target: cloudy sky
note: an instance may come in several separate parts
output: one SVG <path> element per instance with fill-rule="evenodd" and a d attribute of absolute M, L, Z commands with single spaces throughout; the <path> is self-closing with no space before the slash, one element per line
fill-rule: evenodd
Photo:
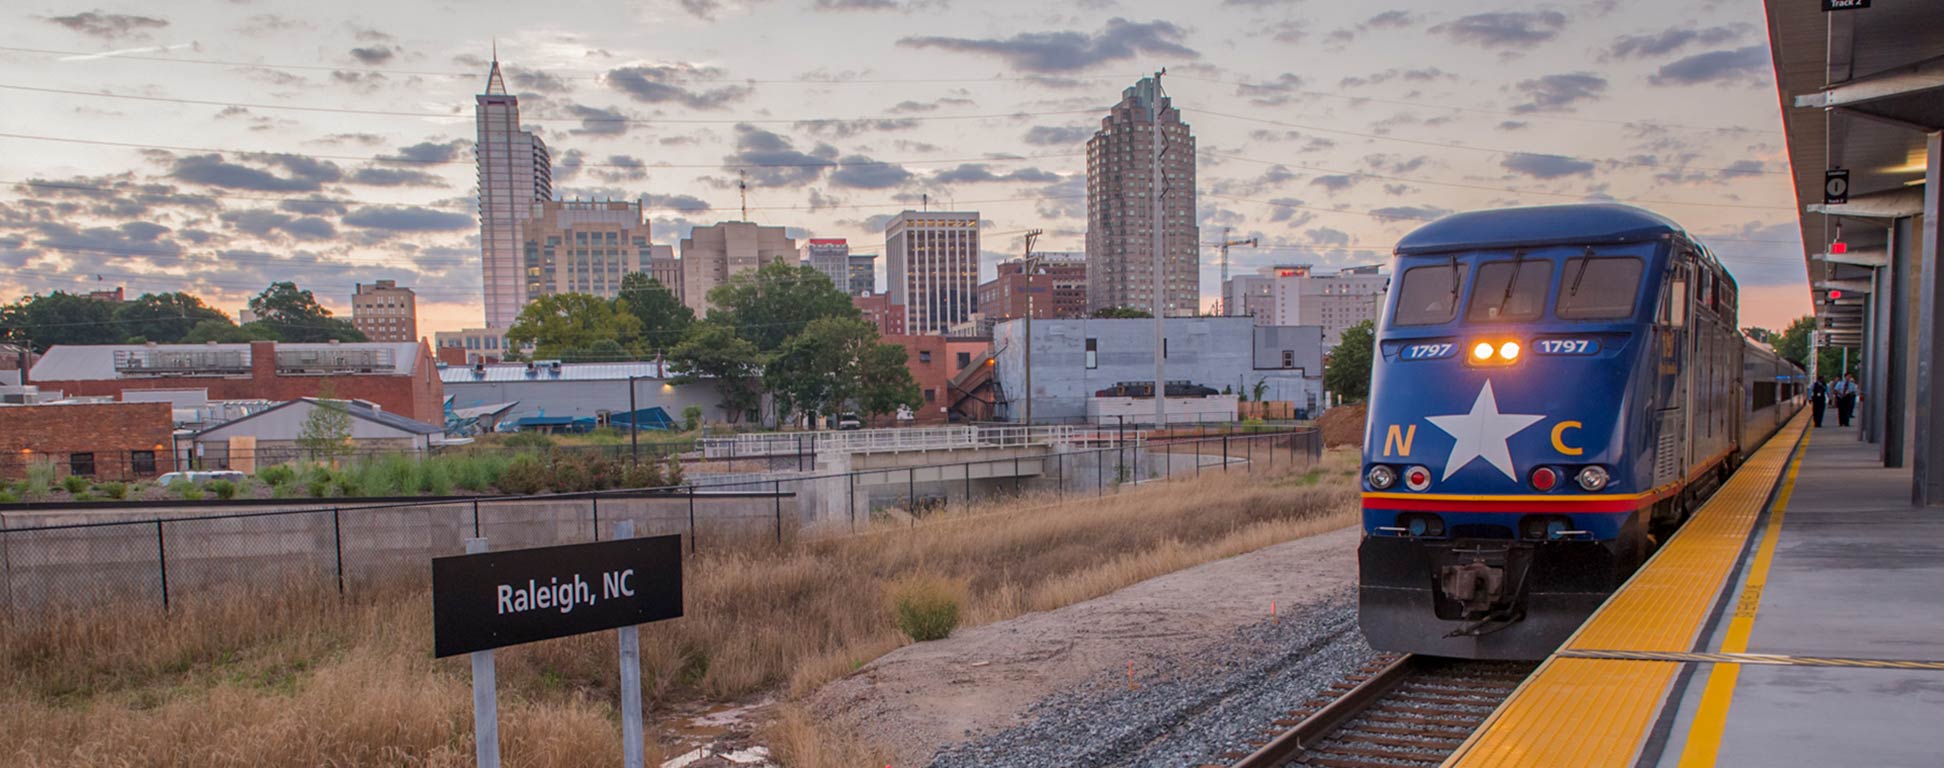
<path fill-rule="evenodd" d="M 1138 76 L 1166 67 L 1165 85 L 1198 136 L 1202 239 L 1257 236 L 1265 247 L 1233 251 L 1237 272 L 1281 262 L 1339 266 L 1383 262 L 1399 235 L 1450 210 L 1582 200 L 1621 200 L 1671 215 L 1721 253 L 1744 286 L 1743 323 L 1778 327 L 1810 309 L 1760 0 L 1588 0 L 1576 3 L 1272 0 L 1014 2 L 1010 0 L 568 0 L 554 3 L 217 0 L 95 5 L 24 0 L 0 14 L 0 300 L 56 289 L 194 290 L 230 312 L 272 280 L 294 279 L 343 313 L 354 282 L 393 278 L 420 292 L 421 333 L 480 324 L 472 112 L 494 43 L 526 120 L 553 149 L 557 194 L 646 200 L 658 242 L 675 243 L 691 226 L 738 218 L 737 170 L 748 173 L 750 218 L 803 236 L 848 237 L 858 252 L 882 251 L 881 221 L 928 196 L 934 206 L 981 211 L 986 224 L 984 269 L 1017 253 L 1025 229 L 1045 228 L 1042 250 L 1083 249 L 1085 142 L 1103 111 Z M 1203 302 L 1219 293 L 1213 248 L 1204 249 Z"/>

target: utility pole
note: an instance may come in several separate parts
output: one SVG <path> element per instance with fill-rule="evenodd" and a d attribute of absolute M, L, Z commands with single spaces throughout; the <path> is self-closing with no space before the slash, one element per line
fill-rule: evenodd
<path fill-rule="evenodd" d="M 1166 423 L 1165 404 L 1165 242 L 1164 199 L 1166 191 L 1161 162 L 1165 150 L 1162 135 L 1162 76 L 1166 73 L 1164 68 L 1155 73 L 1152 96 L 1150 101 L 1152 154 L 1150 179 L 1153 287 L 1152 306 L 1155 336 L 1154 346 L 1155 380 L 1153 393 L 1155 412 L 1155 429 L 1161 429 Z"/>
<path fill-rule="evenodd" d="M 738 186 L 741 199 L 741 221 L 749 222 L 747 202 L 747 194 L 746 171 L 739 170 L 739 177 Z"/>
<path fill-rule="evenodd" d="M 1220 242 L 1210 244 L 1218 246 L 1218 259 L 1220 267 L 1221 290 L 1224 291 L 1223 300 L 1223 316 L 1233 316 L 1238 313 L 1229 306 L 1231 297 L 1226 294 L 1230 277 L 1229 247 L 1234 246 L 1260 247 L 1257 238 L 1250 238 L 1242 240 L 1234 240 L 1229 237 L 1230 227 L 1224 226 L 1223 231 L 1223 236 Z"/>
<path fill-rule="evenodd" d="M 1022 261 L 1022 272 L 1025 277 L 1028 306 L 1024 327 L 1024 340 L 1025 344 L 1024 357 L 1024 425 L 1031 427 L 1033 398 L 1032 379 L 1032 324 L 1035 306 L 1032 294 L 1032 279 L 1037 267 L 1032 246 L 1044 230 L 1031 229 L 1025 235 L 1025 246 Z"/>

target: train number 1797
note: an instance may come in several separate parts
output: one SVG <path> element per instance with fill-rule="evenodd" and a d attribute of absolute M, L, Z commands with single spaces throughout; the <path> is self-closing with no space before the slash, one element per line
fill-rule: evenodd
<path fill-rule="evenodd" d="M 1451 343 L 1424 343 L 1405 345 L 1400 352 L 1400 357 L 1405 360 L 1416 360 L 1439 359 L 1451 356 L 1455 349 L 1455 345 Z"/>
<path fill-rule="evenodd" d="M 1598 352 L 1598 344 L 1590 339 L 1561 338 L 1557 339 L 1540 339 L 1535 341 L 1536 351 L 1542 354 L 1553 355 L 1590 355 Z"/>

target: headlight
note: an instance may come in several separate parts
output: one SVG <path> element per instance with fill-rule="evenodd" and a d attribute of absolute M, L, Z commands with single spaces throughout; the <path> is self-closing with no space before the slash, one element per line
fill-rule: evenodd
<path fill-rule="evenodd" d="M 1597 465 L 1584 467 L 1576 476 L 1576 481 L 1583 490 L 1590 492 L 1596 492 L 1604 489 L 1609 483 L 1609 473 L 1603 468 Z"/>
<path fill-rule="evenodd" d="M 1380 491 L 1388 489 L 1394 485 L 1397 479 L 1396 472 L 1386 465 L 1374 465 L 1367 471 L 1366 480 L 1372 488 Z"/>
<path fill-rule="evenodd" d="M 1493 351 L 1492 345 L 1488 342 L 1481 341 L 1474 346 L 1472 353 L 1474 358 L 1481 361 L 1488 360 L 1492 357 Z"/>
<path fill-rule="evenodd" d="M 1499 353 L 1501 358 L 1507 362 L 1517 359 L 1521 351 L 1520 345 L 1515 341 L 1506 341 L 1501 344 L 1499 348 Z"/>

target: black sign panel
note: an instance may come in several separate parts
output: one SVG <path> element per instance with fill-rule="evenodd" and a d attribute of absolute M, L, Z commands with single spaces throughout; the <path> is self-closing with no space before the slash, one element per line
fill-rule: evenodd
<path fill-rule="evenodd" d="M 1826 171 L 1824 205 L 1843 205 L 1848 203 L 1850 184 L 1850 171 L 1846 169 L 1835 169 Z"/>
<path fill-rule="evenodd" d="M 1826 12 L 1869 8 L 1872 0 L 1822 0 L 1822 10 Z"/>
<path fill-rule="evenodd" d="M 433 604 L 435 658 L 679 617 L 683 615 L 681 545 L 677 535 L 433 558 Z"/>

